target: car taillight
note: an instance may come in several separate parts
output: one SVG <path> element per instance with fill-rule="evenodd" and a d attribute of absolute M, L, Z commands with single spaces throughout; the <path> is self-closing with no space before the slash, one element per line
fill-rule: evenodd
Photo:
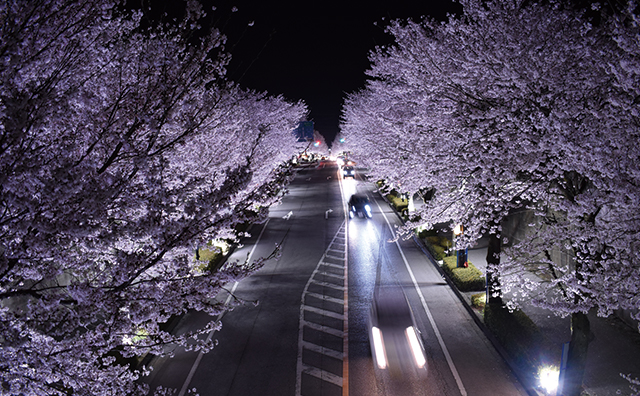
<path fill-rule="evenodd" d="M 411 326 L 406 329 L 405 333 L 406 333 L 412 352 L 415 361 L 418 368 L 422 368 L 426 365 L 426 360 L 419 342 L 414 328 Z"/>

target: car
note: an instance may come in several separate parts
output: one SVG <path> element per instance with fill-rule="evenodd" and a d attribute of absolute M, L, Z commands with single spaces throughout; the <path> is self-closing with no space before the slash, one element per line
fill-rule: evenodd
<path fill-rule="evenodd" d="M 371 350 L 376 370 L 387 372 L 393 377 L 401 377 L 409 375 L 424 375 L 427 370 L 427 359 L 421 335 L 416 325 L 414 316 L 402 287 L 398 286 L 379 286 L 374 290 L 369 319 L 369 333 Z"/>
<path fill-rule="evenodd" d="M 372 217 L 371 205 L 369 199 L 363 195 L 355 194 L 350 197 L 348 204 L 349 208 L 349 218 L 359 217 L 370 218 Z"/>
<path fill-rule="evenodd" d="M 344 166 L 342 171 L 343 175 L 344 178 L 351 177 L 351 178 L 355 178 L 355 168 L 352 166 Z"/>

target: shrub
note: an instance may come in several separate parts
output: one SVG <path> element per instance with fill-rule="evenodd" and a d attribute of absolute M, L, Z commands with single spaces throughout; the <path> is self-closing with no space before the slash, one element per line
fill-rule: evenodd
<path fill-rule="evenodd" d="M 469 262 L 467 268 L 461 267 L 458 269 L 455 256 L 443 257 L 444 263 L 442 267 L 452 280 L 458 289 L 465 292 L 470 291 L 480 291 L 485 289 L 485 278 L 482 272 Z"/>
<path fill-rule="evenodd" d="M 210 248 L 199 248 L 197 254 L 197 259 L 200 261 L 209 262 L 216 259 L 221 256 L 221 252 L 220 248 L 214 247 L 213 246 Z"/>
<path fill-rule="evenodd" d="M 436 260 L 444 260 L 442 259 L 446 256 L 445 249 L 445 248 L 439 245 L 427 245 L 431 248 L 429 249 Z"/>
<path fill-rule="evenodd" d="M 434 229 L 423 229 L 417 232 L 417 236 L 421 239 L 425 239 L 428 237 L 437 235 L 437 231 Z"/>
<path fill-rule="evenodd" d="M 471 297 L 471 303 L 472 307 L 477 308 L 484 309 L 486 302 L 486 294 L 484 293 L 476 293 L 478 294 L 473 294 Z"/>
<path fill-rule="evenodd" d="M 386 196 L 388 197 L 387 198 L 391 203 L 397 212 L 401 213 L 407 210 L 408 208 L 408 200 L 402 198 L 394 194 L 390 194 Z"/>
<path fill-rule="evenodd" d="M 196 258 L 199 262 L 199 269 L 204 272 L 214 272 L 218 270 L 224 262 L 226 255 L 222 248 L 219 246 L 215 246 L 210 242 L 206 245 L 210 245 L 205 248 L 199 248 L 196 253 Z"/>
<path fill-rule="evenodd" d="M 435 235 L 423 237 L 430 251 L 436 260 L 443 260 L 446 255 L 445 251 L 449 250 L 451 246 L 451 241 L 447 238 L 443 236 Z"/>

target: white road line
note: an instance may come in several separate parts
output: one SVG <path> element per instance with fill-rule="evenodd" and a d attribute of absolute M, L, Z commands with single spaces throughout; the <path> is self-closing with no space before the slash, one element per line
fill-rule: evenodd
<path fill-rule="evenodd" d="M 309 343 L 303 340 L 303 327 L 310 323 L 304 319 L 304 311 L 306 310 L 315 312 L 326 316 L 333 317 L 346 321 L 346 312 L 342 315 L 305 305 L 304 300 L 306 295 L 310 293 L 308 289 L 311 284 L 316 282 L 313 278 L 320 272 L 319 267 L 324 264 L 324 260 L 334 244 L 339 235 L 344 232 L 345 223 L 343 222 L 316 266 L 305 286 L 301 298 L 299 322 L 297 366 L 295 396 L 301 396 L 302 373 L 309 374 L 335 384 L 339 386 L 343 386 L 343 379 L 338 376 L 317 368 L 312 368 L 302 362 L 303 346 Z M 342 351 L 342 359 L 344 360 L 345 351 Z M 326 273 L 322 275 L 328 276 Z"/>
<path fill-rule="evenodd" d="M 307 291 L 306 295 L 314 297 L 318 299 L 327 301 L 335 303 L 341 305 L 343 304 L 343 299 L 337 299 L 326 295 L 313 292 L 309 291 Z"/>
<path fill-rule="evenodd" d="M 178 395 L 179 396 L 184 396 L 202 359 L 204 352 L 200 351 L 198 355 L 183 385 Z M 269 220 L 268 218 L 248 256 L 246 262 L 249 263 L 252 257 L 255 250 L 258 245 L 261 238 L 268 225 Z M 225 306 L 227 306 L 230 300 L 238 285 L 238 282 L 235 282 L 231 290 L 229 295 L 225 301 Z M 209 342 L 213 336 L 214 332 L 215 331 L 211 331 L 207 336 L 206 341 Z M 224 311 L 216 317 L 216 321 L 221 320 L 224 315 Z"/>
<path fill-rule="evenodd" d="M 325 262 L 323 262 L 322 265 L 325 266 L 337 269 L 343 270 L 344 268 L 344 266 L 339 265 L 331 263 Z"/>
<path fill-rule="evenodd" d="M 319 281 L 315 279 L 312 282 L 312 284 L 316 284 L 317 285 L 326 287 L 340 291 L 346 290 L 345 289 L 345 287 L 341 286 L 331 283 Z"/>
<path fill-rule="evenodd" d="M 343 353 L 335 350 L 317 345 L 310 342 L 303 341 L 303 348 L 320 354 L 326 355 L 335 359 L 340 360 L 343 358 Z"/>
<path fill-rule="evenodd" d="M 334 384 L 341 387 L 343 386 L 343 378 L 332 373 L 311 366 L 305 365 L 305 367 L 303 370 L 304 373 L 311 375 L 315 377 Z"/>
<path fill-rule="evenodd" d="M 338 260 L 344 260 L 344 258 L 335 256 L 332 256 L 327 254 L 326 257 L 327 258 Z M 331 264 L 329 263 L 324 263 L 327 264 Z"/>
<path fill-rule="evenodd" d="M 450 355 L 428 306 L 415 277 L 413 272 L 408 263 L 403 251 L 395 237 L 395 233 L 387 217 L 376 199 L 376 203 L 382 214 L 390 230 L 392 236 L 394 237 L 395 243 L 399 251 L 419 297 L 422 305 L 428 317 L 430 323 L 433 329 L 437 339 L 444 354 L 450 369 L 460 391 L 463 396 L 468 395 L 453 361 Z"/>
<path fill-rule="evenodd" d="M 316 330 L 335 336 L 341 338 L 343 337 L 343 330 L 337 330 L 333 328 L 322 325 L 317 324 L 313 322 L 307 321 L 303 321 L 304 326 Z M 341 352 L 341 357 L 339 358 L 342 358 L 342 354 Z"/>
<path fill-rule="evenodd" d="M 336 319 L 342 320 L 345 316 L 342 314 L 335 313 L 331 311 L 328 311 L 311 306 L 302 304 L 304 305 L 303 306 L 304 310 L 308 311 Z"/>

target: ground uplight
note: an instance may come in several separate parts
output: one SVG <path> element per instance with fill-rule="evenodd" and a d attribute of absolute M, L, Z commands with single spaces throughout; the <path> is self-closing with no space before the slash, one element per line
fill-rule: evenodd
<path fill-rule="evenodd" d="M 546 394 L 550 395 L 555 394 L 558 387 L 559 381 L 559 370 L 555 367 L 549 366 L 545 366 L 540 369 L 539 373 L 539 377 L 540 387 L 545 390 Z"/>

